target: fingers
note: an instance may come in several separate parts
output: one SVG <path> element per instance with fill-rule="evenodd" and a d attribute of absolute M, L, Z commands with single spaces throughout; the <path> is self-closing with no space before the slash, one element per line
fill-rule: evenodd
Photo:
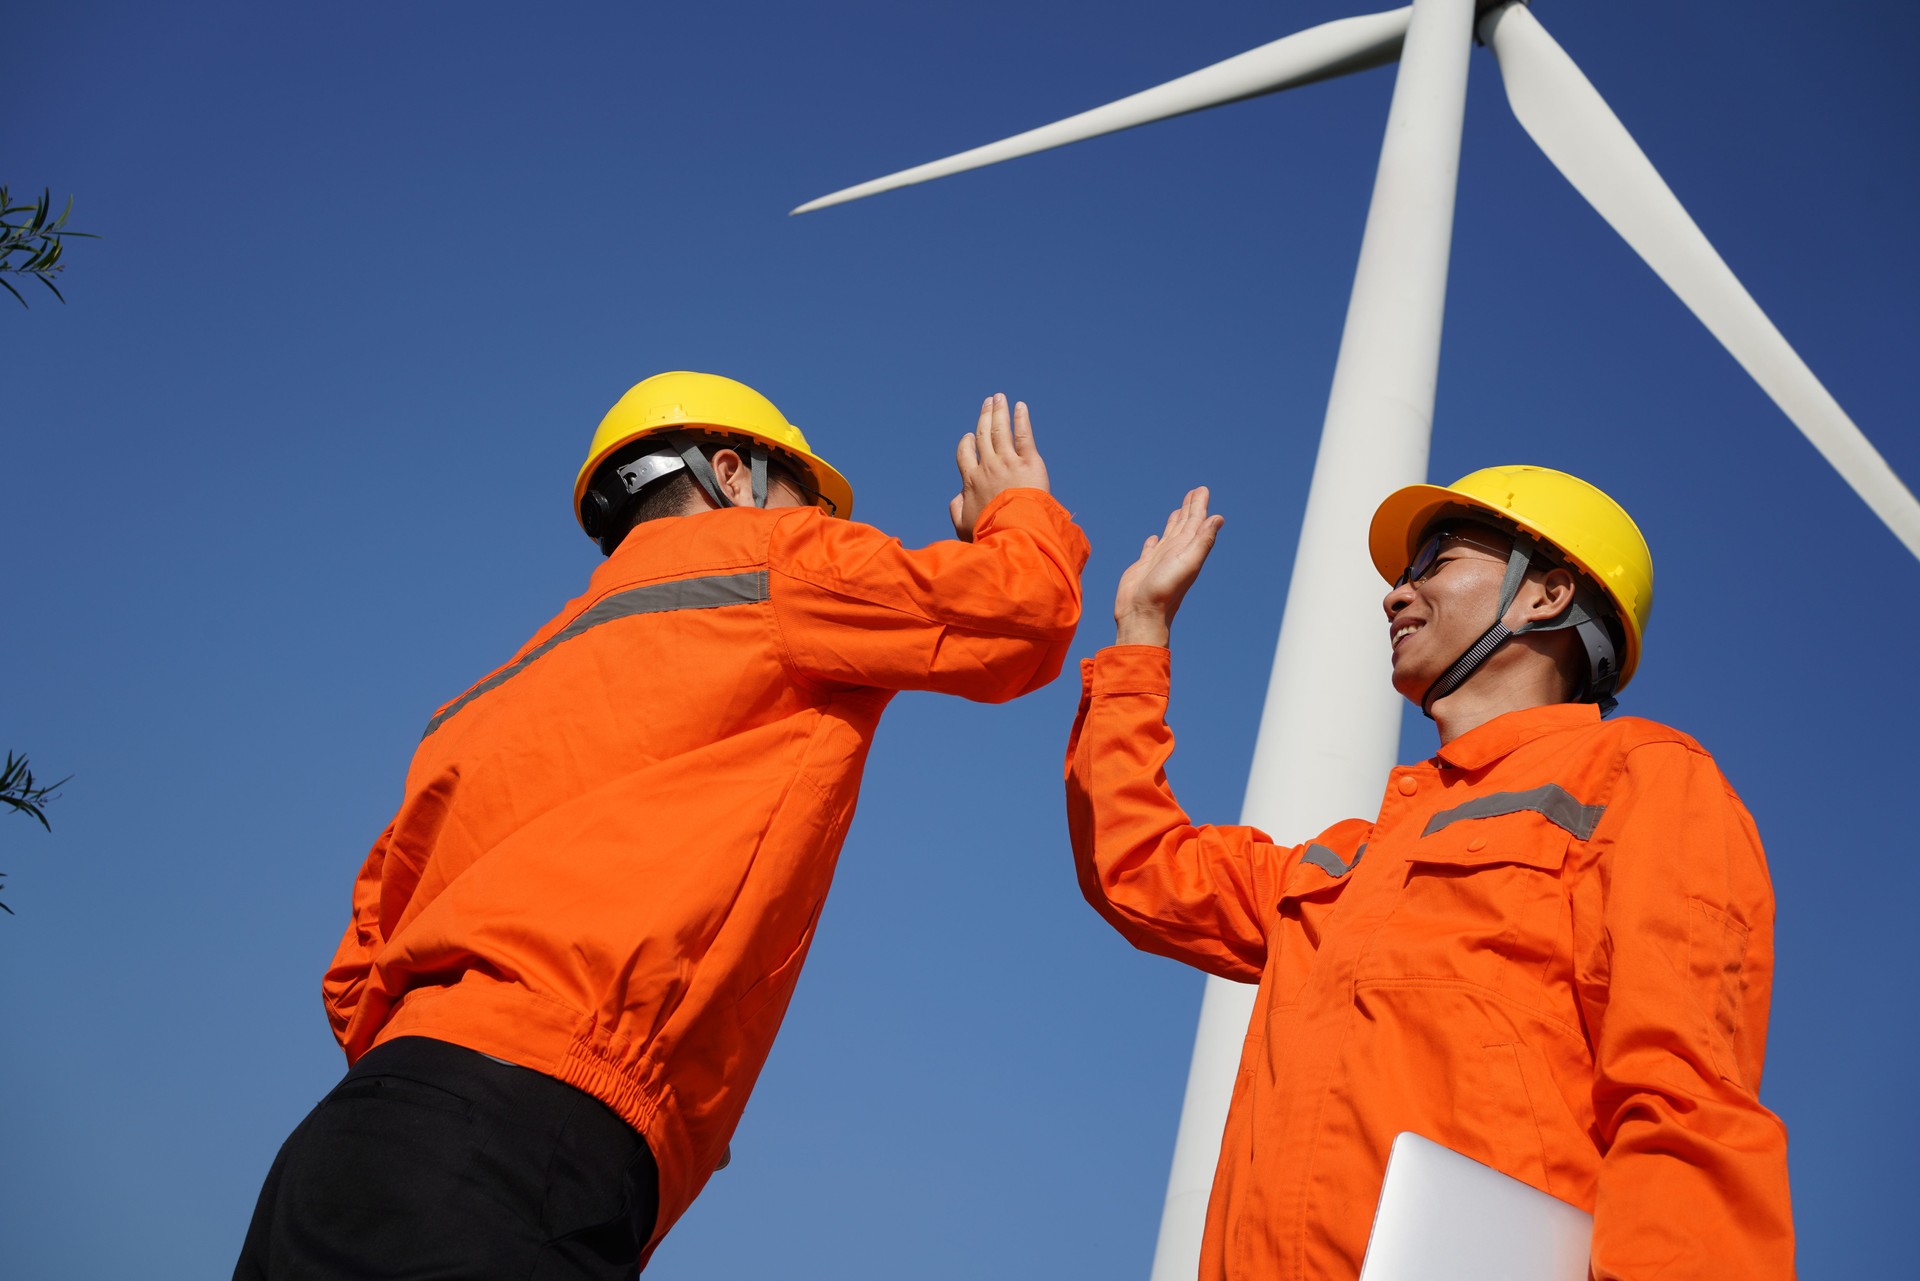
<path fill-rule="evenodd" d="M 1175 509 L 1169 516 L 1162 534 L 1159 536 L 1164 540 L 1172 540 L 1182 529 L 1186 521 L 1186 510 L 1184 505 Z"/>
<path fill-rule="evenodd" d="M 1014 454 L 1008 402 L 1003 393 L 995 393 L 984 401 L 975 432 L 979 463 L 991 473 Z"/>
<path fill-rule="evenodd" d="M 1208 488 L 1201 486 L 1188 491 L 1183 501 L 1182 510 L 1189 524 L 1206 520 L 1209 495 Z"/>
<path fill-rule="evenodd" d="M 1019 402 L 1014 406 L 1012 421 L 1012 442 L 1015 452 L 1023 457 L 1029 457 L 1037 453 L 1029 408 L 1025 402 Z"/>
<path fill-rule="evenodd" d="M 1183 545 L 1184 558 L 1192 563 L 1192 573 L 1196 575 L 1209 556 L 1225 518 L 1218 515 L 1204 516 L 1193 526 Z"/>
<path fill-rule="evenodd" d="M 995 393 L 983 402 L 974 432 L 979 464 L 991 472 L 999 468 L 1025 464 L 1042 467 L 1028 404 L 1024 402 L 1010 402 L 1004 393 Z M 1043 480 L 1037 487 L 1046 488 Z"/>
<path fill-rule="evenodd" d="M 1149 537 L 1143 545 L 1140 559 L 1145 560 L 1158 548 L 1162 559 L 1181 557 L 1184 552 L 1197 549 L 1204 560 L 1225 517 L 1207 514 L 1209 492 L 1204 486 L 1188 491 L 1180 505 L 1169 514 L 1164 530 L 1160 534 Z"/>
<path fill-rule="evenodd" d="M 956 536 L 963 541 L 970 541 L 970 531 L 963 528 L 962 522 L 964 511 L 964 494 L 957 494 L 949 501 L 949 508 L 950 520 L 954 529 Z"/>
<path fill-rule="evenodd" d="M 960 438 L 956 447 L 956 464 L 964 481 L 968 481 L 981 464 L 976 433 L 970 432 Z"/>
<path fill-rule="evenodd" d="M 996 393 L 983 400 L 974 430 L 962 438 L 955 457 L 964 478 L 970 481 L 981 468 L 992 469 L 1013 446 L 1007 403 L 1004 394 Z"/>
<path fill-rule="evenodd" d="M 1209 519 L 1207 512 L 1209 492 L 1205 486 L 1190 490 L 1184 497 L 1181 506 L 1175 514 L 1181 535 L 1189 540 Z"/>
<path fill-rule="evenodd" d="M 1195 527 L 1206 519 L 1206 509 L 1208 492 L 1203 486 L 1187 492 L 1180 505 L 1169 515 L 1163 536 L 1165 540 L 1172 541 L 1178 538 L 1181 542 L 1190 538 Z"/>

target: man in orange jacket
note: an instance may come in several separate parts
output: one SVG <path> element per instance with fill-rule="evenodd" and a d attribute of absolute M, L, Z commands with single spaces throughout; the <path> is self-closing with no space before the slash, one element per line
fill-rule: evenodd
<path fill-rule="evenodd" d="M 1168 789 L 1169 628 L 1221 525 L 1196 489 L 1121 578 L 1115 606 L 1119 643 L 1088 661 L 1067 763 L 1069 815 L 1081 884 L 1090 903 L 1134 945 L 1259 988 L 1230 1108 L 1202 1243 L 1201 1277 L 1349 1281 L 1359 1273 L 1392 1137 L 1410 1129 L 1594 1213 L 1592 1275 L 1600 1280 L 1791 1277 L 1794 1263 L 1783 1126 L 1758 1100 L 1771 983 L 1773 896 L 1753 822 L 1705 751 L 1686 735 L 1644 719 L 1602 720 L 1636 669 L 1652 593 L 1652 560 L 1629 516 L 1592 485 L 1544 468 L 1500 467 L 1390 495 L 1373 518 L 1369 550 L 1384 579 L 1393 686 L 1434 719 L 1440 748 L 1431 760 L 1392 771 L 1378 817 L 1343 821 L 1303 845 L 1285 848 L 1251 827 L 1194 826 Z"/>
<path fill-rule="evenodd" d="M 1057 676 L 1078 620 L 1086 539 L 1052 497 L 1025 406 L 992 396 L 957 450 L 962 490 L 950 503 L 956 539 L 915 551 L 850 517 L 852 489 L 770 402 L 747 386 L 713 375 L 671 372 L 640 382 L 605 416 L 574 486 L 574 513 L 608 557 L 585 588 L 506 662 L 434 713 L 413 759 L 398 814 L 374 844 L 354 887 L 352 918 L 324 983 L 325 1004 L 351 1070 L 283 1145 L 260 1198 L 235 1277 L 630 1277 L 727 1156 L 732 1133 L 789 1002 L 855 806 L 861 772 L 879 716 L 896 691 L 923 688 L 994 703 L 1032 691 Z"/>

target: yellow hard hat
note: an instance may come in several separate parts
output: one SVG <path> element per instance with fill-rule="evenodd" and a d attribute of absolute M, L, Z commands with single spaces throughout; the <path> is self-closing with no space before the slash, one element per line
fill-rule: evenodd
<path fill-rule="evenodd" d="M 588 456 L 577 476 L 574 491 L 574 513 L 585 529 L 581 508 L 596 469 L 615 451 L 638 439 L 658 434 L 685 434 L 710 437 L 720 444 L 730 437 L 754 439 L 768 445 L 778 460 L 801 473 L 803 480 L 833 505 L 832 515 L 848 518 L 854 505 L 852 487 L 839 472 L 812 452 L 805 437 L 770 400 L 747 385 L 720 375 L 676 370 L 655 375 L 631 387 L 604 416 L 593 437 Z"/>
<path fill-rule="evenodd" d="M 1603 491 L 1569 474 L 1543 467 L 1516 465 L 1480 469 L 1445 487 L 1426 485 L 1407 486 L 1389 495 L 1377 509 L 1370 528 L 1369 549 L 1377 570 L 1391 583 L 1415 556 L 1428 529 L 1442 517 L 1481 511 L 1498 518 L 1494 523 L 1515 526 L 1559 553 L 1604 592 L 1614 606 L 1625 640 L 1616 689 L 1624 688 L 1637 669 L 1653 596 L 1653 564 L 1645 539 L 1627 512 Z"/>

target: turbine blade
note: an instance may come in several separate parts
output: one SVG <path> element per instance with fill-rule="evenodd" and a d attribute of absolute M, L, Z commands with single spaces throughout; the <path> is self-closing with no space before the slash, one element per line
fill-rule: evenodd
<path fill-rule="evenodd" d="M 1409 22 L 1410 7 L 1334 21 L 1302 31 L 1117 101 L 1005 139 L 841 190 L 800 205 L 790 213 L 803 213 L 1120 130 L 1383 65 L 1397 57 Z"/>
<path fill-rule="evenodd" d="M 1521 124 L 1553 164 L 1693 312 L 1907 548 L 1920 558 L 1920 504 L 1754 301 L 1702 233 L 1597 91 L 1523 4 L 1509 3 L 1481 18 L 1478 35 L 1496 54 L 1511 107 Z"/>

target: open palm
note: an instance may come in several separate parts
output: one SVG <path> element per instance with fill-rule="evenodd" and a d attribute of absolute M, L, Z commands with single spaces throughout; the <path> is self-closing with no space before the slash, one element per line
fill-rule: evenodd
<path fill-rule="evenodd" d="M 1166 644 L 1173 618 L 1208 557 L 1225 518 L 1208 514 L 1208 489 L 1199 487 L 1188 491 L 1180 507 L 1170 514 L 1163 532 L 1146 538 L 1139 557 L 1121 576 L 1115 597 L 1115 615 L 1120 644 Z"/>

